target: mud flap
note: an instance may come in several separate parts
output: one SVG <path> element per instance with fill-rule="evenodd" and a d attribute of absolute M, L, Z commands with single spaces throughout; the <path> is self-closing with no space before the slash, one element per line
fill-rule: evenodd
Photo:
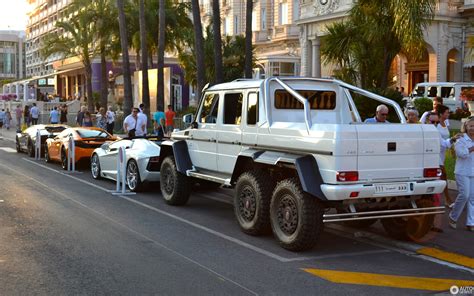
<path fill-rule="evenodd" d="M 318 165 L 315 159 L 312 155 L 308 155 L 296 159 L 295 164 L 299 178 L 302 188 L 305 192 L 314 196 L 321 200 L 327 200 L 327 199 L 322 191 L 320 186 L 323 182 L 319 169 Z"/>

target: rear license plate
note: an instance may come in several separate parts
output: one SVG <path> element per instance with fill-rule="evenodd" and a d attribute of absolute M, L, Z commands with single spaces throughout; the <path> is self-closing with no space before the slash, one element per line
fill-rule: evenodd
<path fill-rule="evenodd" d="M 375 185 L 375 192 L 378 193 L 394 193 L 407 192 L 408 190 L 408 184 L 404 183 L 401 184 L 399 183 L 395 184 L 383 184 Z"/>

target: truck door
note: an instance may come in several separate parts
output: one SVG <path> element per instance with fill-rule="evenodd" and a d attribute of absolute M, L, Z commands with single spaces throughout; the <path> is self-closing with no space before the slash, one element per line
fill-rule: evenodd
<path fill-rule="evenodd" d="M 230 174 L 232 173 L 239 153 L 240 153 L 242 145 L 242 132 L 241 127 L 243 103 L 243 92 L 228 92 L 224 94 L 223 99 L 222 121 L 218 123 L 218 127 L 216 132 L 217 136 L 217 163 L 219 172 Z"/>
<path fill-rule="evenodd" d="M 189 137 L 187 141 L 189 153 L 193 164 L 196 168 L 201 169 L 215 171 L 217 170 L 216 127 L 217 123 L 219 120 L 218 116 L 219 112 L 219 93 L 206 93 L 201 103 L 198 115 L 196 119 L 197 124 L 197 128 L 191 129 L 190 128 Z"/>

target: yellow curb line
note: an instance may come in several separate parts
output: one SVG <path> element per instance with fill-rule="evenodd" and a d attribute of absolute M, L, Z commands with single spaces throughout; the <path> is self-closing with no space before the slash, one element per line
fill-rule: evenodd
<path fill-rule="evenodd" d="M 419 254 L 428 256 L 442 260 L 448 262 L 471 268 L 474 268 L 474 258 L 472 258 L 454 253 L 443 251 L 439 249 L 434 248 L 425 247 L 415 251 Z"/>
<path fill-rule="evenodd" d="M 434 291 L 444 291 L 448 290 L 455 285 L 459 287 L 474 286 L 474 281 L 450 279 L 427 278 L 421 277 L 398 276 L 392 275 L 357 272 L 351 272 L 330 270 L 312 269 L 302 269 L 307 272 L 334 283 L 349 284 L 363 285 L 387 287 L 423 290 Z"/>

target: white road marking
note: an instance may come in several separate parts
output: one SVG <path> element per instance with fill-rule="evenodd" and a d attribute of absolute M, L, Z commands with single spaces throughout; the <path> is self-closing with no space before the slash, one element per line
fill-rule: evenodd
<path fill-rule="evenodd" d="M 14 172 L 24 177 L 57 194 L 63 197 L 68 200 L 73 202 L 90 211 L 108 220 L 137 235 L 161 247 L 190 262 L 215 275 L 241 288 L 254 295 L 258 295 L 259 294 L 253 291 L 210 268 L 177 251 L 168 247 L 165 245 L 135 230 L 92 208 L 81 202 L 76 200 L 57 190 L 48 186 L 37 180 L 14 169 L 0 163 L 0 167 L 1 166 Z M 64 174 L 65 176 L 72 177 L 72 176 Z M 84 182 L 89 183 L 89 182 L 83 180 Z M 31 163 L 36 164 L 35 161 Z M 26 161 L 32 162 L 28 160 Z M 102 188 L 102 190 L 106 190 Z"/>
<path fill-rule="evenodd" d="M 370 239 L 366 239 L 356 233 L 349 233 L 347 228 L 336 224 L 325 227 L 325 231 L 346 238 L 382 248 L 383 250 L 379 250 L 360 252 L 335 254 L 309 257 L 304 257 L 286 258 L 247 243 L 235 238 L 211 229 L 180 217 L 161 210 L 136 200 L 120 195 L 118 197 L 151 210 L 187 224 L 224 239 L 232 242 L 266 256 L 277 260 L 281 262 L 288 262 L 323 259 L 330 258 L 365 255 L 377 253 L 382 253 L 382 251 L 394 251 L 406 255 L 443 265 L 454 269 L 466 271 L 474 274 L 474 270 L 466 267 L 426 256 L 417 254 L 406 249 L 421 247 L 415 244 L 402 243 L 407 245 L 403 247 L 392 246 L 393 240 L 383 237 L 379 241 L 375 240 L 373 235 Z M 106 192 L 109 190 L 87 181 L 71 175 L 66 174 L 25 158 L 24 160 L 47 169 L 89 185 Z M 198 196 L 228 204 L 232 204 L 230 200 L 212 197 L 199 192 Z"/>
<path fill-rule="evenodd" d="M 179 221 L 226 240 L 266 256 L 284 263 L 289 262 L 311 260 L 317 259 L 321 256 L 309 257 L 299 257 L 289 258 L 281 256 L 235 238 L 214 230 L 202 225 L 183 218 L 159 209 L 144 203 L 122 195 L 118 195 L 118 197 L 130 202 Z M 39 166 L 60 174 L 71 178 L 100 190 L 108 192 L 109 190 L 90 182 L 76 177 L 48 167 L 31 160 L 23 158 L 26 161 Z M 362 254 L 356 253 L 347 253 L 333 254 L 330 256 L 339 256 L 343 257 L 350 256 L 366 255 L 368 253 L 379 253 L 379 250 L 375 251 L 368 251 Z M 233 204 L 229 201 L 223 199 L 215 198 L 215 200 L 228 204 Z M 208 196 L 203 194 L 199 194 L 201 197 L 213 199 Z"/>
<path fill-rule="evenodd" d="M 8 147 L 0 147 L 0 150 L 2 150 L 9 153 L 15 153 L 17 152 L 16 149 L 15 149 Z"/>

